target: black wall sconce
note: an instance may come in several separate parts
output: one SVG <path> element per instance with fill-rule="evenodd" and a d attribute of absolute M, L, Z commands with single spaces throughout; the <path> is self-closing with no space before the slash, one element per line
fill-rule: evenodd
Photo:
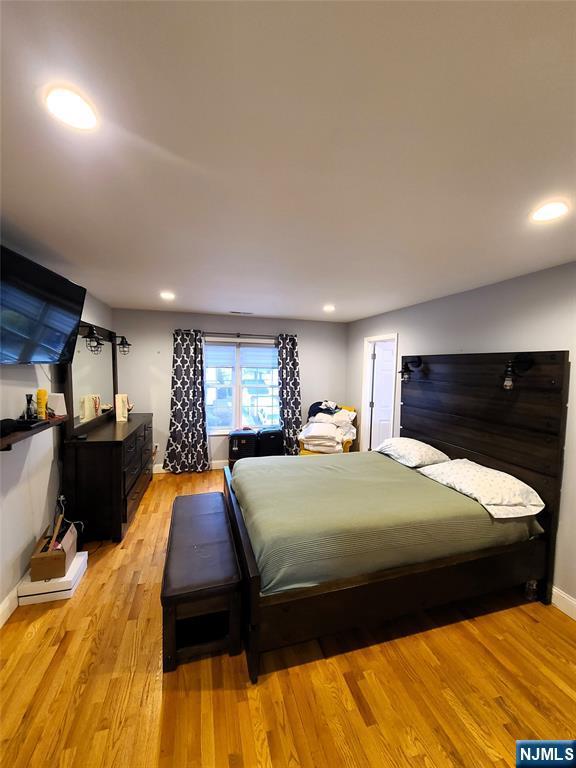
<path fill-rule="evenodd" d="M 101 353 L 103 345 L 102 339 L 97 333 L 94 326 L 90 324 L 85 334 L 81 337 L 85 339 L 86 347 L 91 353 L 96 355 Z"/>
<path fill-rule="evenodd" d="M 118 349 L 121 354 L 126 355 L 130 352 L 131 343 L 127 341 L 126 336 L 116 336 L 115 338 Z"/>
<path fill-rule="evenodd" d="M 410 381 L 412 371 L 421 367 L 422 365 L 422 358 L 419 356 L 403 361 L 402 368 L 399 372 L 401 375 L 401 381 L 406 382 Z"/>
<path fill-rule="evenodd" d="M 514 358 L 507 361 L 504 373 L 502 388 L 509 391 L 514 389 L 515 381 L 518 377 L 523 375 L 534 366 L 533 358 L 527 354 L 517 354 Z"/>

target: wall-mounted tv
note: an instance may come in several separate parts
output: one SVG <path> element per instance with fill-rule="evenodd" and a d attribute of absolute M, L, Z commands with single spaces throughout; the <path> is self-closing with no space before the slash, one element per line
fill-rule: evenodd
<path fill-rule="evenodd" d="M 66 363 L 72 360 L 86 293 L 85 289 L 7 248 L 2 245 L 0 271 L 0 364 L 45 364 Z"/>

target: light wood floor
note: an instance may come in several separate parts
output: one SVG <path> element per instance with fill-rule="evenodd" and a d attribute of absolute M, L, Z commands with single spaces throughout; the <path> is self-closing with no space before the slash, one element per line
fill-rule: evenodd
<path fill-rule="evenodd" d="M 373 633 L 355 632 L 265 655 L 263 675 L 257 687 L 248 684 L 244 656 L 204 658 L 163 676 L 161 662 L 161 617 L 159 594 L 171 502 L 175 495 L 221 489 L 222 474 L 214 471 L 200 476 L 155 476 L 126 540 L 120 545 L 104 544 L 90 556 L 88 572 L 72 601 L 19 608 L 1 631 L 0 675 L 2 692 L 0 764 L 9 768 L 36 766 L 119 766 L 129 768 L 142 766 L 255 768 L 259 766 L 305 766 L 309 768 L 428 766 L 513 766 L 516 738 L 574 738 L 576 734 L 576 624 L 556 609 L 538 604 L 522 605 L 507 597 L 395 622 Z"/>

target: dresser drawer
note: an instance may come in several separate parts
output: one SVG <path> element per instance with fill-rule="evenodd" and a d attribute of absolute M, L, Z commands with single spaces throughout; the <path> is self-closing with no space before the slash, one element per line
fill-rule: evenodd
<path fill-rule="evenodd" d="M 142 466 L 145 468 L 152 459 L 153 449 L 151 437 L 144 445 L 142 449 Z"/>
<path fill-rule="evenodd" d="M 142 467 L 140 450 L 138 450 L 131 463 L 128 467 L 124 469 L 124 493 L 127 494 L 138 479 L 140 475 Z"/>
<path fill-rule="evenodd" d="M 152 476 L 152 464 L 151 462 L 144 467 L 136 483 L 127 496 L 126 501 L 124 520 L 125 523 L 129 523 L 133 517 L 147 488 Z"/>
<path fill-rule="evenodd" d="M 126 439 L 123 444 L 123 467 L 125 468 L 132 464 L 136 456 L 137 450 L 137 433 L 135 432 Z"/>

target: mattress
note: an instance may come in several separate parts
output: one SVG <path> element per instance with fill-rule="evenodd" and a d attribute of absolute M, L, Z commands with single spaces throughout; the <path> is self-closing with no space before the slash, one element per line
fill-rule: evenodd
<path fill-rule="evenodd" d="M 330 580 L 345 578 L 526 540 L 543 531 L 533 518 L 495 519 L 477 502 L 375 451 L 321 456 L 242 458 L 234 467 L 232 486 L 241 508 L 261 575 L 261 590 L 264 595 L 317 585 Z"/>

